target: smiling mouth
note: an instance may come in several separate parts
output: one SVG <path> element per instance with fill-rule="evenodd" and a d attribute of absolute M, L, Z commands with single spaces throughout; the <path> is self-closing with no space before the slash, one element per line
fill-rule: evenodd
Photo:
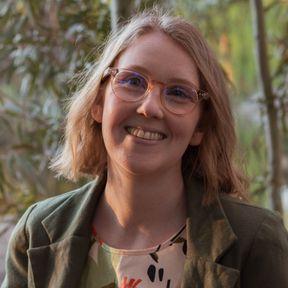
<path fill-rule="evenodd" d="M 146 131 L 141 128 L 137 127 L 138 128 L 127 126 L 129 127 L 125 127 L 125 129 L 128 133 L 129 134 L 138 138 L 149 140 L 155 140 L 157 141 L 165 139 L 166 137 L 163 133 L 148 131 Z"/>

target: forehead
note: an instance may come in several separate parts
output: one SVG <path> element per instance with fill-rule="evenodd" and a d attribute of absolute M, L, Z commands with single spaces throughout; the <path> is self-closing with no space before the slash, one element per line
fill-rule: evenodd
<path fill-rule="evenodd" d="M 185 80 L 190 81 L 198 86 L 199 82 L 197 68 L 192 58 L 184 48 L 169 36 L 162 32 L 155 31 L 142 35 L 137 39 L 125 50 L 121 54 L 118 58 L 115 64 L 117 67 L 131 69 L 136 66 L 146 72 L 153 77 L 160 81 L 166 81 L 176 77 Z"/>

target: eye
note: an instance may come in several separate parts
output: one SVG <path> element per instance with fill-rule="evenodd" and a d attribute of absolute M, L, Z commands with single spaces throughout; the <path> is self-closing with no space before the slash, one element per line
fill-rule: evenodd
<path fill-rule="evenodd" d="M 170 86 L 172 87 L 167 87 L 165 90 L 165 95 L 167 99 L 167 100 L 179 102 L 192 102 L 194 103 L 197 99 L 197 95 L 196 91 L 187 87 L 177 86 Z"/>
<path fill-rule="evenodd" d="M 117 75 L 116 80 L 117 85 L 118 85 L 124 88 L 133 89 L 142 89 L 146 90 L 147 86 L 147 82 L 144 77 L 136 73 L 124 71 Z"/>

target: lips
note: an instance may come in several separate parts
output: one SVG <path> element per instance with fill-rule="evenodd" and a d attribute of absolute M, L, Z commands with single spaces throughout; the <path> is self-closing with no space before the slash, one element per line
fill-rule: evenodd
<path fill-rule="evenodd" d="M 127 126 L 125 129 L 128 133 L 129 134 L 136 137 L 147 140 L 151 140 L 158 141 L 162 140 L 166 138 L 166 135 L 160 132 L 152 131 L 138 127 Z"/>

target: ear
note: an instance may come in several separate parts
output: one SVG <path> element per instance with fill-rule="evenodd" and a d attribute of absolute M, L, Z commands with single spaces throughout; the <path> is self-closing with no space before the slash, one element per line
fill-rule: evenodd
<path fill-rule="evenodd" d="M 93 104 L 91 111 L 92 118 L 97 122 L 100 123 L 102 123 L 103 109 L 101 105 L 99 104 Z"/>
<path fill-rule="evenodd" d="M 199 131 L 195 131 L 190 140 L 189 144 L 192 146 L 196 146 L 200 145 L 201 142 L 203 137 L 204 133 L 198 130 Z"/>

